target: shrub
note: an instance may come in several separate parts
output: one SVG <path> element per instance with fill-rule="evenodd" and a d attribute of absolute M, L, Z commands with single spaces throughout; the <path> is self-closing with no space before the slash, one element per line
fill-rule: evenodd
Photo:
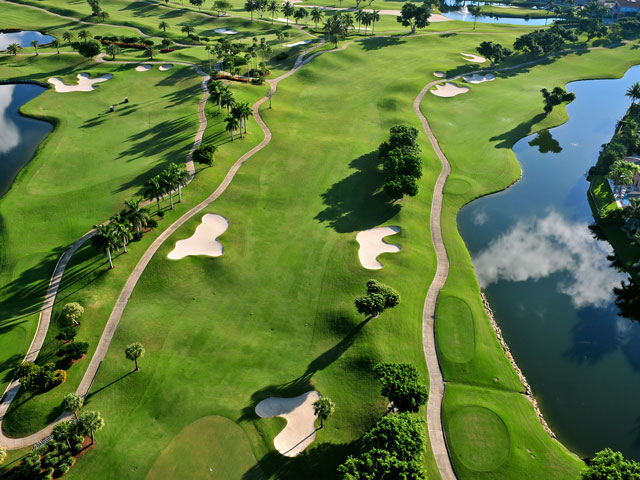
<path fill-rule="evenodd" d="M 67 372 L 62 369 L 58 369 L 53 372 L 54 380 L 54 386 L 60 385 L 60 384 L 64 383 L 67 379 Z"/>
<path fill-rule="evenodd" d="M 87 58 L 92 58 L 97 56 L 101 51 L 101 44 L 96 40 L 92 40 L 94 39 L 79 43 L 77 47 L 78 52 L 83 56 Z"/>
<path fill-rule="evenodd" d="M 87 353 L 89 344 L 86 342 L 75 342 L 62 346 L 56 354 L 60 357 L 66 357 L 72 360 L 77 360 Z"/>
<path fill-rule="evenodd" d="M 77 334 L 77 330 L 73 327 L 69 326 L 71 327 L 66 327 L 60 330 L 57 336 L 56 335 L 56 339 L 65 342 L 72 342 Z"/>
<path fill-rule="evenodd" d="M 61 463 L 58 467 L 59 471 L 63 474 L 67 472 L 70 468 L 71 467 L 68 463 L 64 462 L 66 463 Z"/>
<path fill-rule="evenodd" d="M 207 165 L 208 166 L 212 166 L 214 162 L 215 157 L 215 153 L 217 149 L 216 145 L 210 144 L 206 144 L 200 146 L 194 150 L 192 157 L 195 162 Z"/>
<path fill-rule="evenodd" d="M 77 443 L 75 443 L 72 445 L 74 453 L 77 453 L 81 451 L 83 447 L 83 443 L 81 442 Z"/>
<path fill-rule="evenodd" d="M 142 43 L 148 46 L 152 46 L 154 45 L 154 41 L 149 39 L 144 39 Z"/>
<path fill-rule="evenodd" d="M 173 48 L 162 48 L 160 51 L 161 53 L 165 53 L 172 52 L 176 49 Z"/>
<path fill-rule="evenodd" d="M 38 365 L 31 362 L 25 362 L 18 367 L 16 375 L 22 385 L 26 390 L 34 392 L 45 390 L 56 385 L 54 382 L 54 371 L 55 367 L 53 363 L 48 363 L 43 366 Z"/>
<path fill-rule="evenodd" d="M 50 452 L 43 458 L 42 463 L 43 465 L 50 468 L 56 465 L 60 462 L 60 458 L 57 455 L 53 454 L 55 452 Z"/>

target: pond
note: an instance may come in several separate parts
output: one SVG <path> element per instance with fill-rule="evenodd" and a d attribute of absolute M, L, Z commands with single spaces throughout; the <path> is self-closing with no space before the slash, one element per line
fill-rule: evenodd
<path fill-rule="evenodd" d="M 19 171 L 30 161 L 39 145 L 54 128 L 50 123 L 25 117 L 19 114 L 18 109 L 26 103 L 44 92 L 45 88 L 34 85 L 21 84 L 19 85 L 0 85 L 0 142 L 0 197 L 4 195 L 10 187 Z"/>
<path fill-rule="evenodd" d="M 477 23 L 492 23 L 518 25 L 538 26 L 542 26 L 550 24 L 557 19 L 553 18 L 543 19 L 545 18 L 537 18 L 527 19 L 523 17 L 497 17 L 483 16 L 477 18 Z M 467 5 L 461 6 L 454 0 L 446 0 L 444 3 L 450 7 L 455 8 L 447 12 L 442 12 L 443 15 L 454 20 L 459 20 L 463 21 L 474 22 L 474 17 L 469 13 Z M 474 2 L 473 4 L 478 6 L 487 5 L 498 7 L 510 8 L 510 6 L 504 4 L 487 2 Z"/>
<path fill-rule="evenodd" d="M 612 252 L 608 243 L 595 240 L 587 227 L 593 220 L 586 193 L 588 186 L 585 174 L 596 161 L 601 145 L 612 137 L 616 124 L 630 104 L 625 92 L 635 82 L 640 81 L 640 65 L 630 69 L 622 79 L 573 82 L 566 87 L 578 97 L 567 108 L 571 119 L 564 125 L 520 140 L 513 149 L 523 169 L 523 178 L 507 191 L 479 199 L 462 209 L 458 217 L 458 226 L 471 254 L 479 282 L 485 292 L 515 358 L 529 382 L 548 422 L 561 441 L 579 455 L 588 455 L 609 446 L 640 461 L 640 411 L 637 400 L 640 396 L 640 324 L 618 315 L 613 288 L 628 277 L 612 269 L 606 257 Z"/>
<path fill-rule="evenodd" d="M 13 43 L 17 43 L 23 47 L 30 47 L 32 40 L 37 40 L 40 45 L 47 44 L 53 41 L 55 37 L 43 34 L 37 31 L 21 31 L 23 32 L 9 33 L 0 33 L 0 51 L 6 50 L 9 45 Z"/>

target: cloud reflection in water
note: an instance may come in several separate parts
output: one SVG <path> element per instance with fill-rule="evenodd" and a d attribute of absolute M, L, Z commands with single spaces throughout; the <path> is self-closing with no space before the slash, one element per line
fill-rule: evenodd
<path fill-rule="evenodd" d="M 3 87 L 0 91 L 0 154 L 6 153 L 18 146 L 20 137 L 19 131 L 16 125 L 6 112 L 11 103 L 16 85 L 8 85 Z"/>

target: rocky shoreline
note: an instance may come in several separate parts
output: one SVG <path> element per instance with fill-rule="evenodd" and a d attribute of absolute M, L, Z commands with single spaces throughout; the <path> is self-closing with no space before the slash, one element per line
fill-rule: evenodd
<path fill-rule="evenodd" d="M 531 388 L 511 353 L 508 345 L 504 339 L 500 328 L 495 320 L 494 313 L 484 293 L 481 290 L 481 296 L 482 302 L 490 322 L 495 332 L 496 336 L 502 347 L 504 352 L 525 388 L 524 394 L 531 403 L 542 426 L 552 439 L 558 439 L 546 422 L 534 396 Z"/>

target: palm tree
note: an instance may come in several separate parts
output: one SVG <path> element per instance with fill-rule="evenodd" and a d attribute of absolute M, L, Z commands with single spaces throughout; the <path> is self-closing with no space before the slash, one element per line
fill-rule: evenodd
<path fill-rule="evenodd" d="M 217 103 L 218 107 L 218 115 L 221 111 L 221 103 L 222 95 L 226 88 L 222 82 L 218 80 L 210 80 L 207 85 L 208 91 L 209 89 L 210 97 L 212 102 Z"/>
<path fill-rule="evenodd" d="M 35 55 L 38 56 L 38 41 L 36 40 L 34 40 L 30 42 L 31 46 L 33 46 L 35 50 Z"/>
<path fill-rule="evenodd" d="M 323 11 L 316 7 L 314 7 L 311 11 L 310 13 L 312 21 L 315 23 L 315 30 L 319 29 L 318 28 L 318 23 L 322 20 L 323 16 Z"/>
<path fill-rule="evenodd" d="M 82 30 L 78 33 L 78 37 L 84 40 L 85 43 L 91 36 L 90 32 L 87 30 Z"/>
<path fill-rule="evenodd" d="M 235 103 L 232 92 L 227 88 L 224 88 L 226 89 L 222 92 L 221 103 L 222 106 L 227 108 L 227 113 L 229 117 L 230 114 L 230 110 L 231 108 Z"/>
<path fill-rule="evenodd" d="M 123 247 L 124 253 L 127 253 L 127 245 L 130 238 L 130 234 L 132 226 L 130 222 L 125 218 L 119 214 L 110 217 L 110 225 L 114 236 L 118 244 Z"/>
<path fill-rule="evenodd" d="M 269 0 L 269 2 L 267 6 L 267 10 L 271 15 L 272 19 L 272 23 L 273 25 L 275 15 L 278 10 L 278 5 L 276 0 Z"/>
<path fill-rule="evenodd" d="M 335 408 L 335 404 L 330 398 L 326 397 L 321 397 L 313 403 L 314 413 L 320 420 L 321 423 L 320 428 L 324 428 L 324 421 L 334 412 Z"/>
<path fill-rule="evenodd" d="M 379 21 L 380 21 L 380 11 L 375 9 L 370 12 L 370 17 L 372 21 L 372 36 L 374 33 L 375 27 L 375 23 Z"/>
<path fill-rule="evenodd" d="M 149 224 L 151 219 L 148 210 L 142 206 L 142 199 L 138 198 L 133 198 L 125 200 L 126 209 L 121 214 L 125 218 L 135 227 L 137 237 L 141 237 L 141 229 Z"/>
<path fill-rule="evenodd" d="M 101 430 L 104 426 L 105 422 L 100 413 L 96 411 L 87 411 L 82 414 L 79 419 L 79 424 L 81 431 L 85 432 L 90 434 L 91 438 L 92 444 L 95 443 L 94 438 L 94 432 Z"/>
<path fill-rule="evenodd" d="M 482 8 L 479 6 L 473 6 L 473 5 L 468 8 L 469 13 L 474 17 L 474 24 L 473 29 L 475 30 L 476 28 L 477 18 L 482 16 L 483 14 Z"/>
<path fill-rule="evenodd" d="M 13 55 L 17 55 L 17 53 L 23 48 L 17 43 L 11 43 L 7 48 L 7 52 Z"/>
<path fill-rule="evenodd" d="M 117 45 L 113 44 L 110 44 L 105 47 L 105 52 L 110 55 L 112 56 L 112 60 L 115 60 L 116 55 L 120 53 L 120 49 Z"/>
<path fill-rule="evenodd" d="M 58 39 L 54 39 L 51 43 L 51 46 L 57 49 L 57 54 L 60 54 L 59 47 L 60 47 L 60 43 Z"/>
<path fill-rule="evenodd" d="M 164 33 L 166 33 L 166 29 L 170 26 L 169 25 L 167 22 L 163 21 L 161 21 L 158 26 L 158 28 L 163 30 Z"/>
<path fill-rule="evenodd" d="M 359 8 L 355 13 L 354 15 L 355 19 L 358 23 L 358 31 L 360 34 L 360 26 L 365 17 L 366 13 L 363 9 Z"/>
<path fill-rule="evenodd" d="M 74 38 L 74 34 L 72 32 L 68 31 L 65 31 L 62 36 L 63 40 L 70 44 L 73 38 Z"/>
<path fill-rule="evenodd" d="M 158 49 L 153 46 L 148 46 L 145 50 L 145 55 L 150 57 L 150 60 L 153 60 L 154 55 L 157 54 Z"/>
<path fill-rule="evenodd" d="M 131 344 L 126 347 L 125 352 L 126 358 L 130 360 L 135 362 L 135 371 L 139 371 L 138 362 L 137 364 L 138 359 L 144 357 L 145 350 L 141 343 L 137 342 Z"/>
<path fill-rule="evenodd" d="M 249 103 L 245 102 L 243 103 L 239 103 L 235 107 L 241 121 L 241 129 L 244 123 L 244 133 L 247 134 L 247 119 L 253 115 L 253 111 Z"/>
<path fill-rule="evenodd" d="M 182 188 L 188 184 L 189 174 L 184 164 L 179 165 L 172 163 L 169 168 L 172 170 L 176 185 L 177 185 L 179 196 L 179 202 L 182 203 Z"/>
<path fill-rule="evenodd" d="M 362 22 L 365 27 L 365 35 L 367 35 L 368 30 L 368 26 L 371 25 L 372 22 L 371 15 L 369 12 L 365 12 L 363 16 Z"/>
<path fill-rule="evenodd" d="M 192 34 L 195 30 L 193 26 L 189 25 L 184 25 L 181 30 L 182 32 L 187 34 L 187 38 L 190 38 Z"/>
<path fill-rule="evenodd" d="M 177 188 L 177 183 L 173 173 L 171 169 L 167 169 L 159 174 L 160 181 L 164 191 L 169 193 L 170 197 L 170 207 L 173 211 L 174 208 L 173 195 L 174 190 Z"/>
<path fill-rule="evenodd" d="M 289 17 L 293 15 L 295 10 L 294 5 L 288 0 L 283 4 L 281 10 L 287 20 L 287 27 L 289 23 Z"/>
<path fill-rule="evenodd" d="M 84 403 L 84 398 L 80 395 L 73 393 L 68 393 L 63 399 L 62 405 L 65 411 L 69 411 L 73 412 L 77 422 L 78 420 L 77 411 L 81 409 Z"/>
<path fill-rule="evenodd" d="M 104 23 L 106 18 L 109 18 L 109 14 L 106 11 L 102 10 L 101 10 L 98 15 L 102 17 L 102 22 Z"/>
<path fill-rule="evenodd" d="M 75 429 L 74 425 L 71 421 L 65 420 L 59 422 L 53 427 L 52 436 L 57 442 L 61 442 L 65 441 L 71 449 L 70 438 L 73 433 Z"/>
<path fill-rule="evenodd" d="M 91 245 L 98 250 L 106 253 L 108 258 L 109 264 L 111 269 L 114 268 L 111 254 L 111 250 L 117 247 L 117 241 L 114 236 L 112 228 L 108 225 L 95 225 L 96 233 L 91 238 Z"/>
<path fill-rule="evenodd" d="M 242 128 L 243 124 L 242 116 L 239 109 L 239 104 L 235 103 L 233 107 L 230 115 L 238 120 L 238 126 L 240 134 L 240 137 L 243 138 L 243 132 Z"/>
<path fill-rule="evenodd" d="M 625 95 L 631 98 L 633 105 L 636 101 L 636 100 L 640 99 L 640 83 L 636 82 L 628 89 Z"/>
<path fill-rule="evenodd" d="M 239 127 L 239 119 L 233 116 L 228 116 L 228 117 L 224 119 L 227 124 L 225 128 L 225 130 L 231 134 L 231 139 L 233 142 L 234 138 L 234 131 L 238 129 Z"/>
<path fill-rule="evenodd" d="M 160 201 L 163 197 L 166 192 L 164 190 L 159 175 L 157 175 L 149 179 L 145 184 L 145 189 L 143 193 L 144 197 L 150 200 L 154 198 L 157 202 L 158 214 L 160 211 Z"/>

